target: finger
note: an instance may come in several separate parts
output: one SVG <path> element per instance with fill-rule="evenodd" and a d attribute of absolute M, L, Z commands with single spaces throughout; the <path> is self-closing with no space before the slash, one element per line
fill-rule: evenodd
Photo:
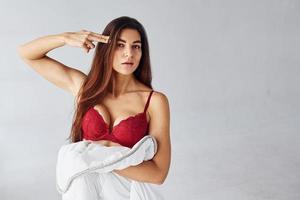
<path fill-rule="evenodd" d="M 90 50 L 91 49 L 95 47 L 95 45 L 93 43 L 86 39 L 85 42 L 81 42 L 80 48 L 81 46 L 85 51 L 87 54 Z"/>
<path fill-rule="evenodd" d="M 99 36 L 101 41 L 100 42 L 104 43 L 108 43 L 109 41 L 109 36 L 103 35 L 101 35 Z"/>
<path fill-rule="evenodd" d="M 85 44 L 87 47 L 91 49 L 95 47 L 95 46 L 92 42 L 87 39 L 85 42 Z"/>
<path fill-rule="evenodd" d="M 108 42 L 109 36 L 99 34 L 91 32 L 93 33 L 89 34 L 88 38 L 91 40 L 99 42 L 106 43 Z"/>
<path fill-rule="evenodd" d="M 101 42 L 104 40 L 99 37 L 95 35 L 90 34 L 89 36 L 88 34 L 88 38 L 87 36 L 88 40 L 92 41 Z"/>
<path fill-rule="evenodd" d="M 85 51 L 89 49 L 89 48 L 86 42 L 80 42 L 80 45 L 79 46 L 85 50 Z"/>
<path fill-rule="evenodd" d="M 90 52 L 89 51 L 89 48 L 86 44 L 82 44 L 81 46 L 86 53 Z"/>

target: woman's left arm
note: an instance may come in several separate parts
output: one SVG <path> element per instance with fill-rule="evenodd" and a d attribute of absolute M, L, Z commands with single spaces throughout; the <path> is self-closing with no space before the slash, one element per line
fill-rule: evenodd
<path fill-rule="evenodd" d="M 167 176 L 169 170 L 171 159 L 171 153 L 170 130 L 170 112 L 169 103 L 167 97 L 162 93 L 158 92 L 154 92 L 152 95 L 148 110 L 150 114 L 149 134 L 155 137 L 158 145 L 157 153 L 155 155 L 151 160 L 145 161 L 138 165 L 129 167 L 121 170 L 114 170 L 114 172 L 121 176 L 123 176 L 137 181 L 146 182 L 157 184 L 162 184 L 165 180 Z"/>

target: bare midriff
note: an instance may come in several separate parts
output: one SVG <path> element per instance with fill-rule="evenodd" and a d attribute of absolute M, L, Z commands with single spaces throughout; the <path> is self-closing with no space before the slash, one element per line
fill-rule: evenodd
<path fill-rule="evenodd" d="M 101 145 L 109 147 L 112 146 L 123 146 L 118 143 L 113 142 L 109 140 L 102 140 L 94 141 L 88 140 L 91 141 L 93 143 L 101 144 Z"/>

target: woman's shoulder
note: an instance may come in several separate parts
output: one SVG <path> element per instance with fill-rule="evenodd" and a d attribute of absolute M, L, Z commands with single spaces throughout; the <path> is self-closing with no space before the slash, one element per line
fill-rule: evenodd
<path fill-rule="evenodd" d="M 151 103 L 149 104 L 166 104 L 168 101 L 167 95 L 163 92 L 161 91 L 159 91 L 148 86 L 141 83 L 140 82 L 140 86 L 139 91 L 141 91 L 141 94 L 145 95 L 146 97 L 150 97 L 149 96 L 151 92 L 152 90 L 153 92 L 151 96 Z"/>
<path fill-rule="evenodd" d="M 162 92 L 149 87 L 145 87 L 145 88 L 139 90 L 141 94 L 142 94 L 149 97 L 150 93 L 152 92 L 151 96 L 151 101 L 153 101 L 152 99 L 157 99 L 155 100 L 154 101 L 163 101 L 167 100 L 167 95 Z"/>
<path fill-rule="evenodd" d="M 151 99 L 149 103 L 149 107 L 148 108 L 150 113 L 160 112 L 161 111 L 170 109 L 169 108 L 169 101 L 167 96 L 164 92 L 155 90 L 153 90 L 153 92 L 151 96 Z"/>
<path fill-rule="evenodd" d="M 161 91 L 153 90 L 152 96 L 151 98 L 152 104 L 166 104 L 168 102 L 168 98 L 166 94 L 165 93 Z"/>

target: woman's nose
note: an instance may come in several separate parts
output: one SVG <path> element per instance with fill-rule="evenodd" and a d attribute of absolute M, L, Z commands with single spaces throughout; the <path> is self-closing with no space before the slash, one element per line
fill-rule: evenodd
<path fill-rule="evenodd" d="M 132 51 L 130 50 L 132 49 L 125 49 L 124 52 L 124 56 L 127 57 L 132 57 L 133 55 Z"/>

